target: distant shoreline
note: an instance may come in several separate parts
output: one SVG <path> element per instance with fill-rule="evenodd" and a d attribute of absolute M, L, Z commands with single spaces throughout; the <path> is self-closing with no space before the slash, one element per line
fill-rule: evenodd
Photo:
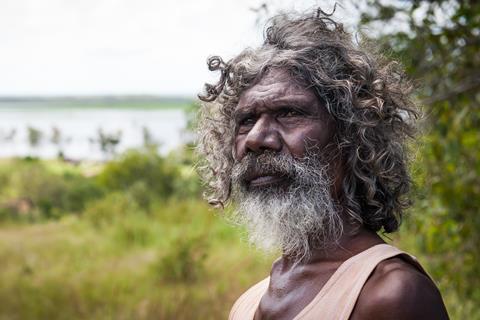
<path fill-rule="evenodd" d="M 54 109 L 121 109 L 187 109 L 195 102 L 194 99 L 185 97 L 173 97 L 155 96 L 141 95 L 137 96 L 127 95 L 124 96 L 121 95 L 117 96 L 69 96 L 47 97 L 34 96 L 26 97 L 0 97 L 0 109 L 9 109 L 11 108 L 29 110 Z"/>

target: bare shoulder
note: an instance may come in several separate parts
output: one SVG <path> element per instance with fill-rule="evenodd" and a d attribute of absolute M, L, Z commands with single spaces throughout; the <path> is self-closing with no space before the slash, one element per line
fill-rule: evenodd
<path fill-rule="evenodd" d="M 394 319 L 398 320 L 407 319 L 448 319 L 448 315 L 439 291 L 431 279 L 422 273 L 413 266 L 399 257 L 395 257 L 381 262 L 376 268 L 365 284 L 360 294 L 350 318 L 351 320 L 372 319 Z"/>

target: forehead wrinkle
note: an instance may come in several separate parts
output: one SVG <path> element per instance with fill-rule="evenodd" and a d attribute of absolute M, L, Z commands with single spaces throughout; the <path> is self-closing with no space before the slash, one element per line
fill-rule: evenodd
<path fill-rule="evenodd" d="M 266 74 L 255 84 L 251 87 L 245 90 L 240 96 L 236 109 L 242 109 L 247 112 L 253 109 L 257 111 L 264 108 L 269 109 L 284 106 L 309 107 L 314 105 L 319 107 L 319 100 L 312 90 L 302 85 L 293 77 L 284 70 L 280 69 L 272 69 Z"/>
<path fill-rule="evenodd" d="M 316 96 L 312 93 L 308 92 L 308 90 L 294 91 L 292 92 L 291 88 L 285 87 L 270 93 L 271 90 L 255 91 L 254 95 L 252 92 L 246 92 L 239 102 L 238 107 L 248 109 L 258 107 L 270 108 L 279 105 L 305 106 L 316 104 L 318 103 Z"/>
<path fill-rule="evenodd" d="M 279 88 L 278 86 L 272 87 L 272 85 L 267 85 L 263 86 L 257 85 L 244 93 L 240 100 L 239 104 L 243 105 L 248 108 L 258 106 L 264 106 L 269 104 L 273 101 L 279 97 L 283 97 L 289 89 L 285 85 Z"/>

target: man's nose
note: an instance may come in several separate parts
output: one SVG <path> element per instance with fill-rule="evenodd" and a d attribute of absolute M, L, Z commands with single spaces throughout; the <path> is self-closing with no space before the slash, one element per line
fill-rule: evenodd
<path fill-rule="evenodd" d="M 261 117 L 257 120 L 255 124 L 248 133 L 246 137 L 245 144 L 247 150 L 258 154 L 268 150 L 279 152 L 282 147 L 282 143 L 280 135 L 275 125 L 274 120 L 267 115 Z"/>

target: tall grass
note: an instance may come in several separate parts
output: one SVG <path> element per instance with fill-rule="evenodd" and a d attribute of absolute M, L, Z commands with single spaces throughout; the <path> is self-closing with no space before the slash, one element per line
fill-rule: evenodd
<path fill-rule="evenodd" d="M 212 214 L 204 204 L 197 200 L 177 202 L 173 200 L 155 206 L 151 213 L 136 211 L 125 211 L 117 217 L 109 216 L 99 225 L 96 215 L 67 216 L 59 220 L 40 224 L 5 226 L 0 231 L 0 312 L 0 318 L 9 319 L 226 319 L 229 308 L 235 299 L 248 284 L 258 280 L 266 274 L 270 261 L 266 258 L 251 253 L 246 245 L 239 241 L 239 234 Z M 113 209 L 122 199 L 117 195 L 102 201 L 111 201 Z M 99 210 L 96 203 L 86 210 Z"/>
<path fill-rule="evenodd" d="M 77 167 L 59 162 L 16 159 L 0 162 L 0 319 L 225 319 L 235 299 L 248 287 L 268 275 L 273 257 L 266 257 L 246 244 L 244 231 L 231 227 L 201 200 L 199 184 L 191 168 L 191 159 L 179 153 L 164 159 L 148 150 L 129 151 L 112 162 L 100 167 Z M 458 274 L 446 274 L 441 267 L 446 258 L 429 254 L 422 237 L 416 237 L 417 224 L 428 224 L 428 215 L 407 221 L 399 233 L 393 237 L 393 243 L 416 256 L 437 282 L 443 295 L 452 319 L 480 319 L 479 304 L 471 297 L 460 296 L 453 288 L 458 281 L 469 281 L 461 277 L 461 265 Z M 456 263 L 456 256 L 451 256 L 451 262 Z"/>

